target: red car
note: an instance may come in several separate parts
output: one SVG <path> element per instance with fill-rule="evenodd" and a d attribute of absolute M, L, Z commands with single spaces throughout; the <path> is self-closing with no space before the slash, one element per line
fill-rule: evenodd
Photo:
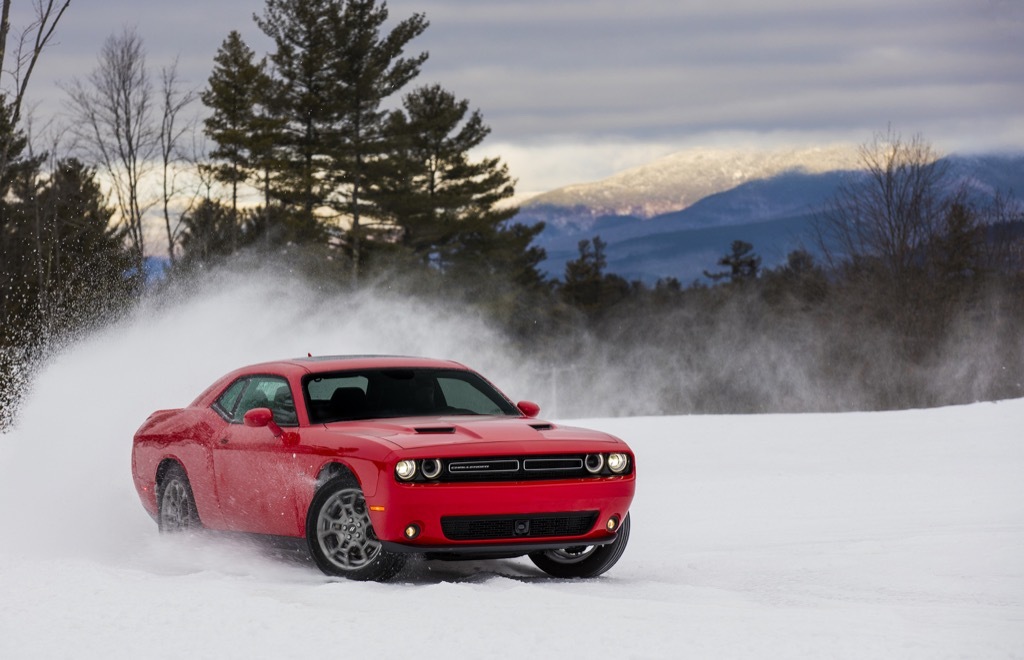
<path fill-rule="evenodd" d="M 629 509 L 635 490 L 635 458 L 626 443 L 606 434 L 539 421 L 537 404 L 511 401 L 477 373 L 457 363 L 430 359 L 368 356 L 295 359 L 248 366 L 221 377 L 185 409 L 155 411 L 134 436 L 132 466 L 134 482 L 144 506 L 164 532 L 203 528 L 304 538 L 315 561 L 325 573 L 359 580 L 387 580 L 398 574 L 410 552 L 443 559 L 505 558 L 528 555 L 539 568 L 556 577 L 593 577 L 614 566 L 626 547 L 630 528 Z"/>

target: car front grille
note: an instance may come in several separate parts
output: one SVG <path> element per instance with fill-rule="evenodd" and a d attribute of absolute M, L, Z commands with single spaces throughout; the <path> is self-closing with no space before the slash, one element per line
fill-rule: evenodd
<path fill-rule="evenodd" d="M 586 535 L 593 527 L 598 517 L 597 511 L 567 513 L 497 516 L 486 517 L 478 516 L 442 517 L 441 521 L 443 534 L 450 540 L 463 541 L 534 538 L 571 537 Z"/>
<path fill-rule="evenodd" d="M 587 471 L 584 464 L 585 455 L 541 455 L 539 456 L 516 456 L 457 458 L 442 460 L 442 471 L 435 481 L 446 482 L 477 482 L 543 480 L 599 477 L 611 475 L 605 470 L 598 474 L 593 474 Z M 630 474 L 631 467 L 623 474 Z"/>

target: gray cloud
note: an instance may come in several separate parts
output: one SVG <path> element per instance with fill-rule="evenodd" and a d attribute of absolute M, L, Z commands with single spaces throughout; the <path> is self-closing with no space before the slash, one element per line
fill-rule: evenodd
<path fill-rule="evenodd" d="M 476 0 L 392 0 L 388 5 L 395 20 L 422 10 L 432 25 L 413 48 L 431 52 L 422 82 L 439 82 L 482 109 L 496 143 L 535 145 L 628 142 L 669 147 L 701 140 L 702 136 L 778 134 L 864 139 L 890 122 L 907 132 L 921 132 L 941 147 L 961 150 L 1024 147 L 1024 4 L 1016 0 L 836 0 L 819 4 L 804 0 L 691 0 L 612 0 L 509 0 L 499 3 Z M 269 46 L 250 18 L 264 9 L 262 0 L 199 1 L 106 0 L 73 4 L 59 31 L 59 43 L 44 56 L 32 90 L 42 115 L 52 111 L 62 97 L 54 81 L 87 74 L 106 35 L 133 24 L 145 40 L 153 71 L 180 55 L 180 71 L 192 85 L 204 85 L 215 51 L 229 30 L 238 28 L 259 53 Z"/>

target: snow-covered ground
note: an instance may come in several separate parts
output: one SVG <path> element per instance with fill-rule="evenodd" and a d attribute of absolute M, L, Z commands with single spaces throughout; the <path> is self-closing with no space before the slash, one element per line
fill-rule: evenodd
<path fill-rule="evenodd" d="M 261 331 L 202 349 L 188 342 L 195 323 L 221 313 L 209 300 L 143 316 L 71 349 L 41 374 L 18 429 L 0 439 L 0 659 L 25 658 L 531 657 L 586 658 L 1023 658 L 1024 639 L 1024 400 L 923 411 L 850 414 L 620 418 L 573 422 L 618 434 L 632 444 L 639 464 L 629 549 L 609 574 L 589 581 L 549 580 L 526 560 L 462 563 L 415 562 L 391 585 L 327 580 L 297 548 L 222 535 L 162 539 L 138 502 L 128 475 L 130 436 L 152 409 L 186 403 L 226 367 L 297 350 L 266 341 L 273 333 L 242 310 L 222 315 L 224 333 L 243 323 Z M 450 348 L 391 340 L 384 349 L 432 354 Z M 382 349 L 365 339 L 340 347 L 346 351 Z M 190 350 L 169 350 L 171 337 Z M 310 342 L 326 341 L 307 328 Z"/>

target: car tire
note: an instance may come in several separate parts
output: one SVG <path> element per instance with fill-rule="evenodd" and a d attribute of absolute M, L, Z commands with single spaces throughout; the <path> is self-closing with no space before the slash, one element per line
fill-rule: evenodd
<path fill-rule="evenodd" d="M 310 552 L 319 568 L 328 575 L 363 581 L 388 581 L 398 574 L 405 562 L 405 556 L 384 550 L 373 529 L 364 497 L 357 483 L 351 477 L 344 476 L 331 479 L 317 491 L 308 510 L 306 524 L 306 534 Z"/>
<path fill-rule="evenodd" d="M 161 533 L 173 533 L 201 529 L 202 525 L 188 478 L 183 468 L 178 463 L 170 466 L 158 484 L 157 494 L 158 510 L 157 523 Z"/>
<path fill-rule="evenodd" d="M 610 544 L 599 546 L 575 546 L 562 549 L 542 551 L 528 554 L 531 561 L 539 568 L 553 577 L 562 578 L 589 578 L 598 576 L 609 570 L 619 559 L 627 546 L 630 529 L 630 518 L 628 513 L 618 530 L 615 540 Z"/>

